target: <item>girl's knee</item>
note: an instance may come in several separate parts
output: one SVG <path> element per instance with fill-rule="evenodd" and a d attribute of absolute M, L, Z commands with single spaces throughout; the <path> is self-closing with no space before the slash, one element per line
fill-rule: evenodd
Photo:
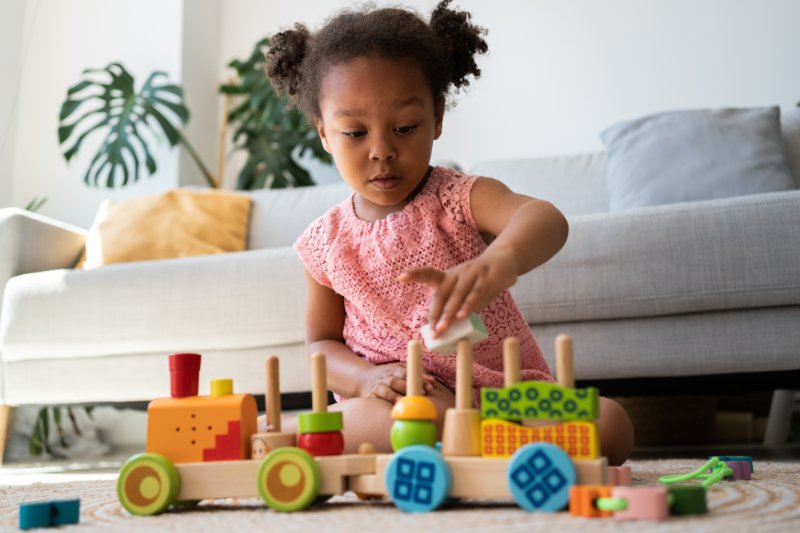
<path fill-rule="evenodd" d="M 600 418 L 599 429 L 601 445 L 601 454 L 607 457 L 610 465 L 621 465 L 626 461 L 632 450 L 634 442 L 634 428 L 629 416 L 623 407 L 615 401 L 601 396 L 600 401 Z"/>

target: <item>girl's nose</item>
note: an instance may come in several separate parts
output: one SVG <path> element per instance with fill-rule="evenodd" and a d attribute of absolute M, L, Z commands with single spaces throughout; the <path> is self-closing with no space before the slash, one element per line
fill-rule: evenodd
<path fill-rule="evenodd" d="M 396 158 L 396 151 L 392 142 L 386 136 L 376 135 L 370 148 L 370 155 L 369 153 L 370 160 L 375 161 L 391 160 Z"/>

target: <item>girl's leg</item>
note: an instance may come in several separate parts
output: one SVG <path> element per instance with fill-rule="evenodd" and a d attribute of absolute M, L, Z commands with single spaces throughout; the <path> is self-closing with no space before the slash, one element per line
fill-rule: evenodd
<path fill-rule="evenodd" d="M 617 466 L 622 464 L 629 458 L 634 442 L 634 430 L 631 420 L 622 406 L 610 398 L 600 397 L 600 410 L 599 431 L 601 455 L 606 456 L 610 465 Z"/>

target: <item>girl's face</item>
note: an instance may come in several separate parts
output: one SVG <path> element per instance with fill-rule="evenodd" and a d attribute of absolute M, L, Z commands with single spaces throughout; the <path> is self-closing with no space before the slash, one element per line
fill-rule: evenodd
<path fill-rule="evenodd" d="M 399 211 L 410 201 L 426 174 L 430 159 L 433 142 L 441 133 L 444 104 L 435 105 L 431 90 L 420 66 L 414 60 L 364 56 L 331 67 L 322 80 L 319 99 L 320 113 L 316 126 L 325 149 L 331 154 L 342 177 L 355 192 L 356 212 L 360 218 L 371 221 L 380 219 L 392 212 Z"/>

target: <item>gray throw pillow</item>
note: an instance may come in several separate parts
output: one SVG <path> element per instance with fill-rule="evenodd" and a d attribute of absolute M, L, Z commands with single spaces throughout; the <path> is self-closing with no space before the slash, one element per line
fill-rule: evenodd
<path fill-rule="evenodd" d="M 657 114 L 613 125 L 600 134 L 607 151 L 608 167 L 609 207 L 611 211 L 662 204 L 710 199 L 793 189 L 794 181 L 786 162 L 778 107 L 751 109 L 685 110 Z"/>

